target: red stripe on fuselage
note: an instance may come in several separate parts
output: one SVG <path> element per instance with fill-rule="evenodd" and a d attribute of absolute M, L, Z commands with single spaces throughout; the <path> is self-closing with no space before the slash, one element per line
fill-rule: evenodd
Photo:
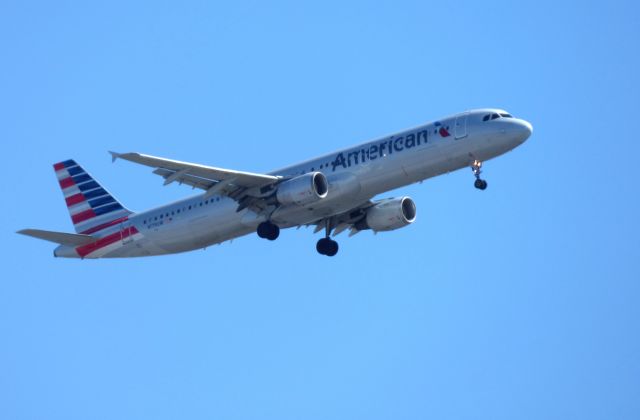
<path fill-rule="evenodd" d="M 61 182 L 59 182 L 62 189 L 68 188 L 69 187 L 75 185 L 75 183 L 71 177 L 68 177 L 70 178 L 66 178 L 59 181 Z"/>
<path fill-rule="evenodd" d="M 83 234 L 91 234 L 107 228 L 115 225 L 125 221 L 129 218 L 126 216 L 94 227 L 93 227 L 82 232 L 80 233 Z"/>
<path fill-rule="evenodd" d="M 85 201 L 85 198 L 83 194 L 80 193 L 69 197 L 65 199 L 67 206 L 71 206 Z"/>
<path fill-rule="evenodd" d="M 76 248 L 76 251 L 80 257 L 84 258 L 86 256 L 100 249 L 117 242 L 137 233 L 139 231 L 134 227 L 132 226 L 128 228 L 121 231 L 116 232 L 112 234 L 99 239 L 91 244 L 81 246 Z"/>
<path fill-rule="evenodd" d="M 90 209 L 71 216 L 72 220 L 74 224 L 77 224 L 83 221 L 87 220 L 96 216 L 95 211 L 94 213 L 93 209 Z"/>

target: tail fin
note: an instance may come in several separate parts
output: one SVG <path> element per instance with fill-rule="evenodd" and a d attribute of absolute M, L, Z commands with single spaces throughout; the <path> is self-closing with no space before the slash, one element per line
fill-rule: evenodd
<path fill-rule="evenodd" d="M 54 164 L 54 169 L 64 196 L 75 229 L 77 233 L 88 235 L 114 225 L 124 220 L 132 213 L 121 205 L 114 197 L 99 184 L 81 167 L 73 160 L 66 161 Z"/>

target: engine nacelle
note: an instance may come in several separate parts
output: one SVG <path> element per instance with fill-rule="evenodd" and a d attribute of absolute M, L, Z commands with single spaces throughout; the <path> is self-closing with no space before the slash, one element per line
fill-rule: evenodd
<path fill-rule="evenodd" d="M 409 197 L 398 198 L 390 199 L 379 202 L 367 210 L 365 218 L 355 226 L 358 230 L 369 229 L 376 231 L 391 231 L 408 225 L 414 222 L 416 217 L 416 206 L 413 200 Z"/>
<path fill-rule="evenodd" d="M 284 182 L 279 185 L 276 192 L 276 198 L 278 202 L 284 205 L 306 205 L 314 202 L 326 197 L 328 192 L 328 182 L 324 174 L 320 172 L 312 172 L 294 178 Z"/>

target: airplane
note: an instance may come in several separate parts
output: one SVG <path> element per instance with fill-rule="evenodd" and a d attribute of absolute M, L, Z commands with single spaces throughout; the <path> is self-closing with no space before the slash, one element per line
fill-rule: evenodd
<path fill-rule="evenodd" d="M 163 177 L 165 186 L 175 182 L 203 190 L 200 194 L 146 211 L 134 213 L 121 204 L 74 160 L 67 160 L 53 165 L 69 211 L 76 233 L 56 232 L 27 228 L 16 232 L 58 244 L 53 256 L 82 259 L 139 257 L 179 253 L 204 248 L 252 233 L 270 241 L 277 239 L 281 229 L 304 226 L 315 226 L 314 233 L 324 230 L 324 235 L 316 244 L 317 253 L 334 257 L 340 248 L 333 237 L 349 229 L 349 237 L 365 230 L 376 232 L 392 231 L 412 224 L 416 218 L 416 203 L 408 196 L 373 200 L 376 196 L 397 188 L 467 167 L 471 168 L 477 189 L 486 190 L 487 182 L 480 176 L 483 162 L 508 152 L 526 141 L 532 134 L 532 124 L 501 109 L 488 108 L 462 112 L 413 128 L 264 174 L 231 170 L 134 153 L 110 152 L 113 162 L 122 159 L 154 168 L 153 173 Z"/>

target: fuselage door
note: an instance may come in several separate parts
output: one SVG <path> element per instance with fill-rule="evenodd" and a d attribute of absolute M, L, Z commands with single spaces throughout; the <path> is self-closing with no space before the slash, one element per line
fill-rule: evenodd
<path fill-rule="evenodd" d="M 468 135 L 467 128 L 467 121 L 469 112 L 465 112 L 456 116 L 455 125 L 455 140 L 460 139 L 465 137 Z"/>

